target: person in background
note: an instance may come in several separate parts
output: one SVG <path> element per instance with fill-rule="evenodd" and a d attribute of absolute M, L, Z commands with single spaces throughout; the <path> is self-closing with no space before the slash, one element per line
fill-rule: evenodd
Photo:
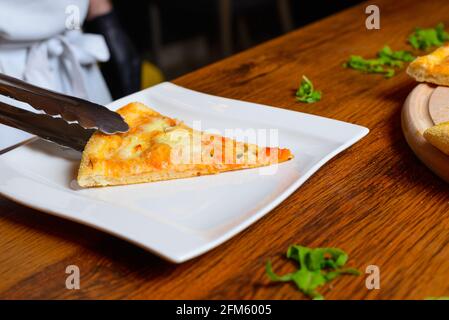
<path fill-rule="evenodd" d="M 104 63 L 105 75 L 115 98 L 140 90 L 140 61 L 136 52 L 120 25 L 109 0 L 76 0 L 1 0 L 0 5 L 0 72 L 52 90 L 86 99 L 101 104 L 105 104 L 111 101 L 111 95 L 98 66 L 99 62 Z M 87 18 L 86 29 L 94 33 L 84 33 L 81 28 Z"/>
<path fill-rule="evenodd" d="M 110 0 L 90 0 L 90 5 L 87 18 L 85 25 L 85 31 L 102 35 L 104 38 L 110 51 L 110 60 L 106 63 L 102 64 L 101 69 L 114 99 L 122 97 L 140 90 L 141 86 L 141 60 L 134 46 L 122 27 L 117 16 L 114 11 Z"/>

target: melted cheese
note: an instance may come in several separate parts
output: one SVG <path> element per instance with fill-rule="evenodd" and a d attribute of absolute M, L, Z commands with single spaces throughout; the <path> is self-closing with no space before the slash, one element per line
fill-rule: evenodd
<path fill-rule="evenodd" d="M 155 118 L 154 120 L 150 122 L 146 122 L 140 125 L 138 128 L 139 131 L 147 132 L 158 131 L 164 132 L 166 129 L 171 127 L 169 122 L 168 119 L 162 118 Z"/>
<path fill-rule="evenodd" d="M 188 145 L 190 144 L 191 136 L 190 132 L 186 129 L 178 127 L 168 131 L 161 135 L 158 135 L 154 140 L 158 143 L 164 143 L 172 147 L 175 147 L 184 145 Z"/>
<path fill-rule="evenodd" d="M 120 147 L 117 152 L 117 156 L 121 159 L 129 159 L 138 157 L 142 154 L 143 148 L 143 144 L 147 144 L 147 142 L 142 140 L 139 135 L 136 135 L 132 136 L 128 136 L 123 139 Z"/>

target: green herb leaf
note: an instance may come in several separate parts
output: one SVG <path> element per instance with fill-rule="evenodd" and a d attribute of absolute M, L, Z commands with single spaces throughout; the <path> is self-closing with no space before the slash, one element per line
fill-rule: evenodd
<path fill-rule="evenodd" d="M 449 300 L 449 297 L 447 296 L 443 296 L 441 297 L 428 297 L 424 299 L 426 300 Z"/>
<path fill-rule="evenodd" d="M 308 103 L 313 103 L 321 100 L 321 92 L 319 91 L 315 91 L 312 82 L 305 76 L 303 76 L 299 87 L 296 93 L 296 97 L 297 101 Z"/>
<path fill-rule="evenodd" d="M 444 42 L 449 40 L 449 35 L 444 29 L 444 23 L 440 23 L 434 28 L 430 28 L 424 29 L 420 28 L 416 28 L 414 32 L 409 36 L 408 40 L 412 47 L 416 49 L 425 50 L 431 47 L 436 46 L 440 46 L 444 44 Z"/>
<path fill-rule="evenodd" d="M 403 68 L 403 62 L 408 62 L 413 61 L 415 57 L 408 51 L 402 50 L 397 51 L 393 51 L 390 47 L 384 45 L 384 48 L 377 53 L 377 58 L 371 59 L 366 59 L 360 56 L 354 55 L 350 56 L 349 60 L 344 64 L 344 67 L 351 68 L 366 73 L 376 73 L 383 74 L 385 78 L 390 78 L 396 74 L 394 68 Z"/>
<path fill-rule="evenodd" d="M 344 274 L 353 275 L 360 275 L 360 271 L 351 268 L 343 269 L 349 256 L 343 251 L 337 248 L 309 248 L 298 245 L 291 245 L 287 251 L 287 257 L 299 263 L 298 271 L 280 276 L 275 273 L 272 269 L 271 261 L 267 261 L 266 268 L 266 272 L 268 276 L 272 281 L 285 282 L 294 282 L 300 291 L 312 298 L 321 300 L 325 298 L 315 290 L 339 276 Z"/>
<path fill-rule="evenodd" d="M 389 46 L 384 46 L 383 49 L 378 52 L 378 56 L 386 65 L 402 67 L 402 62 L 410 62 L 414 60 L 415 58 L 412 54 L 411 52 L 404 50 L 393 51 Z"/>

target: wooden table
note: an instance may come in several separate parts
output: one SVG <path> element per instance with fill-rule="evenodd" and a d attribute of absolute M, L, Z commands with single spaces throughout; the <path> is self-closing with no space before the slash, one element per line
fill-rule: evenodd
<path fill-rule="evenodd" d="M 339 278 L 321 291 L 329 299 L 422 299 L 429 296 L 449 296 L 449 187 L 421 164 L 408 147 L 401 132 L 400 114 L 403 101 L 415 84 L 403 71 L 389 81 L 378 75 L 364 75 L 352 70 L 342 68 L 342 63 L 351 53 L 371 57 L 386 43 L 396 50 L 409 48 L 405 41 L 409 33 L 417 26 L 433 26 L 442 21 L 449 27 L 449 2 L 442 0 L 425 1 L 411 0 L 394 1 L 380 0 L 381 30 L 365 30 L 365 3 L 180 78 L 175 83 L 202 92 L 310 113 L 363 125 L 371 129 L 370 134 L 350 149 L 333 159 L 284 202 L 262 219 L 224 244 L 202 256 L 180 265 L 170 264 L 132 245 L 96 230 L 41 213 L 0 198 L 0 298 L 65 298 L 222 299 L 300 299 L 304 296 L 289 284 L 270 285 L 264 270 L 265 261 L 272 257 L 275 269 L 281 273 L 292 270 L 292 264 L 281 257 L 290 244 L 296 243 L 308 246 L 335 246 L 346 250 L 350 256 L 349 264 L 363 271 L 370 264 L 379 266 L 381 274 L 381 290 L 366 290 L 365 276 Z M 309 105 L 296 103 L 293 95 L 302 74 L 307 75 L 324 94 L 321 102 Z M 72 291 L 65 289 L 66 267 L 73 264 L 78 265 L 81 271 L 81 289 Z"/>

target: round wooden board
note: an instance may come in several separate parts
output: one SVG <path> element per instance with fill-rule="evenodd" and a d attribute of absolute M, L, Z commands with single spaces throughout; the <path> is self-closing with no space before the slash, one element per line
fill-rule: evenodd
<path fill-rule="evenodd" d="M 402 128 L 406 139 L 410 147 L 423 163 L 435 173 L 449 183 L 449 156 L 444 153 L 430 144 L 423 136 L 424 131 L 430 127 L 435 126 L 429 111 L 429 102 L 436 87 L 426 84 L 420 84 L 414 88 L 405 101 L 402 112 Z"/>

